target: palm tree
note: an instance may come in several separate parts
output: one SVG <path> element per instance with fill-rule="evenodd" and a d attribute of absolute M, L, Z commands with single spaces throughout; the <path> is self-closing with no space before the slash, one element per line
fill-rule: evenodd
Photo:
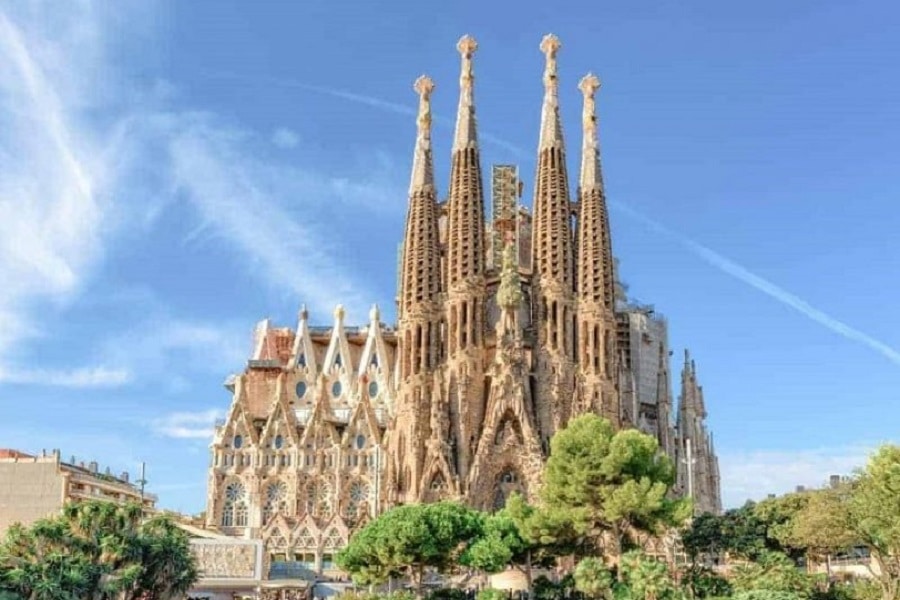
<path fill-rule="evenodd" d="M 0 545 L 0 590 L 9 590 L 25 600 L 167 600 L 187 591 L 197 578 L 197 571 L 186 534 L 167 517 L 155 517 L 142 523 L 140 507 L 133 505 L 123 506 L 101 501 L 88 501 L 66 505 L 61 516 L 36 522 L 31 528 L 15 526 L 8 530 L 6 538 Z"/>

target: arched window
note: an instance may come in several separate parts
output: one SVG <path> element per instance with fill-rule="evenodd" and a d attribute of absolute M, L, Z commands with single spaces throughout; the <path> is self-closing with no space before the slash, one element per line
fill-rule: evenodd
<path fill-rule="evenodd" d="M 243 485 L 239 483 L 230 483 L 225 490 L 225 500 L 223 505 L 222 518 L 222 527 L 242 526 L 246 526 L 247 518 L 246 491 Z"/>
<path fill-rule="evenodd" d="M 508 499 L 513 492 L 525 493 L 525 490 L 521 483 L 518 472 L 513 467 L 508 467 L 501 471 L 497 477 L 497 482 L 495 494 L 492 505 L 492 510 L 500 510 L 504 508 Z"/>
<path fill-rule="evenodd" d="M 286 512 L 286 503 L 287 491 L 284 482 L 277 482 L 269 485 L 266 490 L 266 494 L 265 503 L 263 509 L 263 523 L 266 523 L 277 514 Z"/>
<path fill-rule="evenodd" d="M 358 516 L 361 505 L 368 500 L 369 493 L 368 488 L 363 482 L 357 481 L 352 483 L 349 489 L 347 506 L 346 509 L 346 516 L 351 519 Z"/>

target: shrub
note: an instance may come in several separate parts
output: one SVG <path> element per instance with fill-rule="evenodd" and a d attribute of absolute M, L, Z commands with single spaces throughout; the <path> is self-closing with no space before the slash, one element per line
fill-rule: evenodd
<path fill-rule="evenodd" d="M 797 594 L 793 592 L 780 590 L 756 589 L 755 590 L 743 591 L 737 593 L 733 596 L 733 600 L 802 600 L 803 596 Z"/>
<path fill-rule="evenodd" d="M 729 582 L 724 578 L 711 569 L 700 566 L 692 566 L 684 571 L 682 575 L 682 584 L 689 589 L 695 598 L 711 599 L 719 597 L 726 597 L 730 596 L 732 592 L 732 588 Z"/>
<path fill-rule="evenodd" d="M 453 588 L 441 588 L 433 591 L 427 595 L 427 600 L 468 600 L 468 594 L 464 590 Z"/>
<path fill-rule="evenodd" d="M 509 596 L 508 592 L 501 590 L 491 588 L 487 588 L 478 592 L 477 596 L 477 600 L 508 600 Z"/>

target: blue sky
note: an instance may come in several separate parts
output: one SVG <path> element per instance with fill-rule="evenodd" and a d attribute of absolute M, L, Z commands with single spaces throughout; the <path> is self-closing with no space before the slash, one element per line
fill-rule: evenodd
<path fill-rule="evenodd" d="M 31 451 L 53 448 L 124 471 L 147 460 L 149 485 L 166 507 L 193 512 L 203 509 L 211 424 L 230 404 L 222 380 L 243 367 L 255 321 L 267 317 L 291 327 L 303 301 L 323 325 L 338 301 L 348 306 L 350 321 L 362 322 L 373 301 L 392 317 L 396 248 L 402 231 L 414 130 L 414 79 L 424 72 L 435 78 L 437 176 L 445 192 L 458 78 L 457 38 L 468 32 L 477 38 L 476 95 L 485 169 L 494 161 L 519 164 L 530 200 L 542 89 L 540 39 L 548 31 L 560 36 L 561 103 L 570 154 L 570 176 L 576 176 L 580 135 L 580 77 L 592 70 L 605 82 L 598 103 L 615 253 L 632 294 L 669 316 L 672 348 L 690 347 L 698 365 L 722 462 L 725 504 L 822 481 L 861 463 L 874 444 L 897 439 L 900 423 L 900 322 L 897 317 L 900 205 L 900 85 L 898 79 L 900 8 L 895 2 L 806 1 L 605 3 L 556 1 L 487 3 L 361 2 L 246 3 L 232 2 L 3 2 L 0 6 L 0 445 Z"/>

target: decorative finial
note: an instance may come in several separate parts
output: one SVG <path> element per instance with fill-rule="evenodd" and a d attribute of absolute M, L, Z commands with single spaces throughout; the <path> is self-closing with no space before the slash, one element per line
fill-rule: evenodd
<path fill-rule="evenodd" d="M 419 134 L 426 133 L 430 134 L 431 116 L 430 97 L 435 87 L 433 80 L 426 75 L 421 75 L 415 82 L 413 87 L 420 99 L 417 121 L 418 130 Z"/>
<path fill-rule="evenodd" d="M 544 74 L 544 83 L 546 88 L 555 87 L 557 80 L 557 69 L 556 56 L 561 44 L 558 38 L 553 34 L 546 34 L 542 40 L 540 47 L 541 51 L 545 54 L 546 60 L 546 64 Z"/>
<path fill-rule="evenodd" d="M 596 92 L 601 86 L 600 80 L 594 73 L 589 73 L 583 77 L 579 83 L 579 88 L 586 98 L 593 98 Z"/>
<path fill-rule="evenodd" d="M 471 58 L 471 56 L 477 49 L 478 45 L 476 40 L 470 35 L 467 34 L 460 38 L 457 44 L 457 49 L 464 57 Z"/>
<path fill-rule="evenodd" d="M 431 123 L 431 111 L 430 98 L 435 86 L 433 80 L 426 75 L 422 75 L 415 82 L 413 87 L 420 99 L 417 120 L 417 135 L 413 161 L 413 167 L 410 186 L 410 194 L 417 190 L 423 189 L 433 185 L 433 170 L 431 154 L 431 139 L 430 135 Z"/>
<path fill-rule="evenodd" d="M 334 317 L 338 323 L 342 323 L 344 319 L 345 315 L 345 310 L 344 305 L 338 304 L 334 311 Z"/>
<path fill-rule="evenodd" d="M 469 35 L 465 35 L 458 41 L 457 48 L 461 55 L 460 94 L 455 133 L 453 151 L 460 150 L 476 145 L 477 141 L 473 94 L 474 85 L 473 56 L 478 47 L 477 41 Z"/>
<path fill-rule="evenodd" d="M 379 308 L 377 304 L 373 304 L 370 310 L 369 314 L 370 322 L 376 325 L 380 320 L 380 312 Z"/>
<path fill-rule="evenodd" d="M 539 149 L 554 147 L 562 148 L 563 143 L 562 130 L 559 114 L 557 64 L 556 56 L 561 44 L 558 38 L 552 34 L 546 34 L 542 40 L 540 48 L 545 55 L 546 61 L 543 79 L 545 91 L 542 109 L 541 126 Z"/>

